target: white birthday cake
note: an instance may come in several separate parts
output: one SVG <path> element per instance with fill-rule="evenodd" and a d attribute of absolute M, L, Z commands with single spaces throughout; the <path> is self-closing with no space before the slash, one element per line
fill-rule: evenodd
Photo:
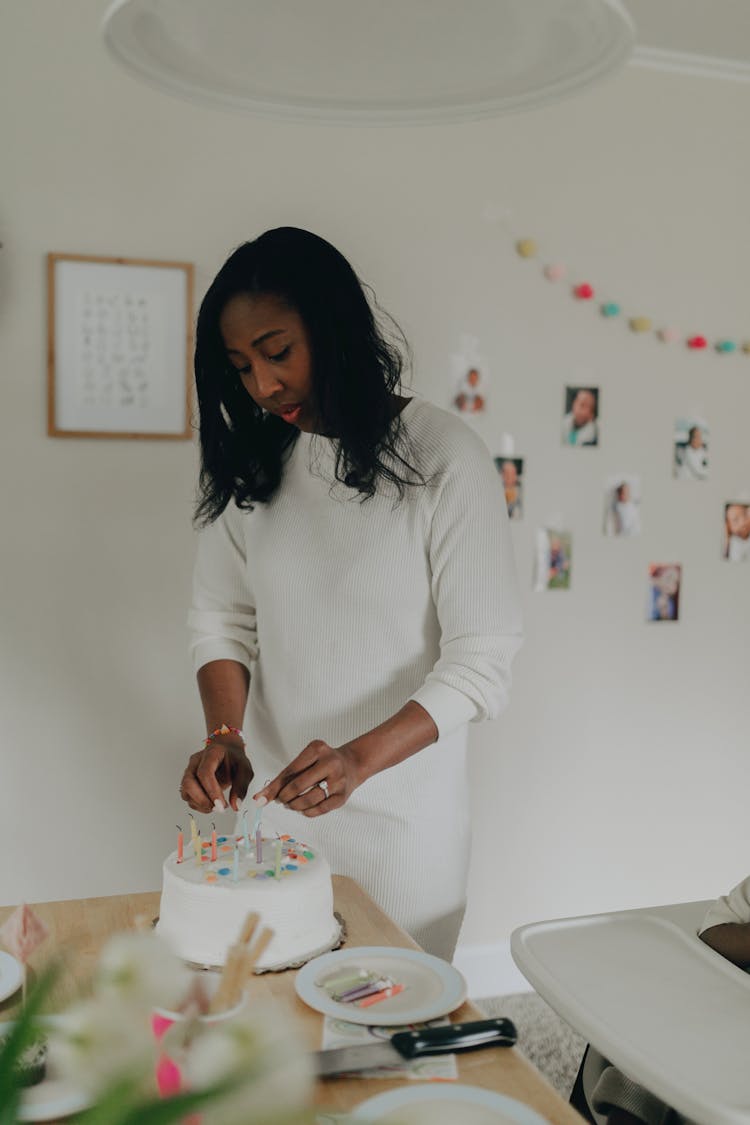
<path fill-rule="evenodd" d="M 288 835 L 269 835 L 265 824 L 263 837 L 238 834 L 199 841 L 199 857 L 192 846 L 186 846 L 182 860 L 175 850 L 163 863 L 163 886 L 157 931 L 184 960 L 206 966 L 224 965 L 228 947 L 237 941 L 248 913 L 258 912 L 262 925 L 271 928 L 275 935 L 258 962 L 256 971 L 277 970 L 298 965 L 338 945 L 342 929 L 333 912 L 331 870 L 323 855 Z"/>

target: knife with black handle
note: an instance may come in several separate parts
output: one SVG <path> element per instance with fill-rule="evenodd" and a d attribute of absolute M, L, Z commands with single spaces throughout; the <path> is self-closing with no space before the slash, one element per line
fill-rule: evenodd
<path fill-rule="evenodd" d="M 499 1017 L 485 1020 L 398 1032 L 385 1041 L 323 1050 L 315 1054 L 316 1072 L 321 1077 L 331 1077 L 361 1070 L 393 1065 L 417 1057 L 476 1050 L 494 1046 L 514 1046 L 517 1040 L 516 1028 L 509 1018 Z"/>

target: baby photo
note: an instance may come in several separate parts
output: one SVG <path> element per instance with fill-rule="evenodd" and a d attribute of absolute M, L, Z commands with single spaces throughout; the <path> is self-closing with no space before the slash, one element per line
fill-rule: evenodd
<path fill-rule="evenodd" d="M 478 413 L 483 412 L 486 406 L 486 379 L 481 369 L 477 366 L 469 366 L 458 376 L 456 391 L 453 400 L 453 406 L 462 413 Z"/>
<path fill-rule="evenodd" d="M 649 567 L 649 582 L 647 616 L 648 621 L 675 621 L 679 619 L 679 602 L 682 568 L 680 564 L 651 563 Z"/>
<path fill-rule="evenodd" d="M 604 519 L 603 526 L 604 534 L 608 536 L 635 536 L 641 533 L 640 511 L 641 489 L 640 476 L 620 474 L 606 478 L 604 492 Z"/>
<path fill-rule="evenodd" d="M 674 477 L 683 480 L 705 480 L 709 475 L 708 438 L 708 428 L 702 420 L 681 418 L 676 420 L 674 436 Z"/>
<path fill-rule="evenodd" d="M 566 386 L 565 393 L 564 416 L 562 426 L 562 444 L 578 446 L 597 446 L 599 434 L 598 424 L 599 410 L 599 388 Z"/>
<path fill-rule="evenodd" d="M 542 528 L 537 531 L 536 544 L 536 570 L 534 590 L 538 592 L 554 589 L 566 589 L 570 588 L 572 542 L 570 533 L 552 529 Z"/>
<path fill-rule="evenodd" d="M 495 465 L 502 478 L 508 515 L 510 519 L 516 520 L 521 518 L 523 513 L 522 502 L 522 490 L 523 458 L 499 457 L 494 458 Z"/>
<path fill-rule="evenodd" d="M 750 503 L 744 502 L 727 502 L 724 507 L 723 557 L 729 561 L 736 562 L 750 561 Z"/>

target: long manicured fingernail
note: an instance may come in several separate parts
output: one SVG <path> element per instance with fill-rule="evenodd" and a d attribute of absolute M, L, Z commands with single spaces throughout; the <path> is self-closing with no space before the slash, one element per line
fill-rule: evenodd
<path fill-rule="evenodd" d="M 218 798 L 214 800 L 213 808 L 217 811 L 225 811 L 226 807 L 225 803 Z"/>
<path fill-rule="evenodd" d="M 268 801 L 267 797 L 259 795 L 255 795 L 252 799 L 257 806 L 263 807 L 267 805 Z"/>

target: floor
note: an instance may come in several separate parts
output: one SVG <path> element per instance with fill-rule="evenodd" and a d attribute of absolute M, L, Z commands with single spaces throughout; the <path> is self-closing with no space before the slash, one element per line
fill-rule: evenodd
<path fill-rule="evenodd" d="M 478 1007 L 488 1015 L 509 1017 L 518 1030 L 518 1048 L 525 1056 L 544 1076 L 551 1085 L 567 1100 L 570 1094 L 586 1044 L 584 1040 L 567 1024 L 534 992 L 475 1000 Z"/>

